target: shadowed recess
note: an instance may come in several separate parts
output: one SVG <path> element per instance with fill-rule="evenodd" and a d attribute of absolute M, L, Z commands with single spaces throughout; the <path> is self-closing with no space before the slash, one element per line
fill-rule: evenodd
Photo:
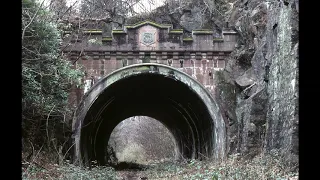
<path fill-rule="evenodd" d="M 200 159 L 204 157 L 210 157 L 215 154 L 219 155 L 219 151 L 224 151 L 225 145 L 220 139 L 224 139 L 225 135 L 224 126 L 222 119 L 217 107 L 211 104 L 213 100 L 210 96 L 197 93 L 194 86 L 191 86 L 183 82 L 183 78 L 179 77 L 178 73 L 174 71 L 168 71 L 162 74 L 160 68 L 169 69 L 163 66 L 146 66 L 140 65 L 139 74 L 136 70 L 130 71 L 122 71 L 116 80 L 112 81 L 100 81 L 88 92 L 78 110 L 74 123 L 74 128 L 76 131 L 76 159 L 87 164 L 96 159 L 99 165 L 105 165 L 105 148 L 113 130 L 120 122 L 127 118 L 134 116 L 148 116 L 156 119 L 166 126 L 175 138 L 179 158 L 193 158 Z M 214 127 L 219 122 L 222 128 Z M 203 97 L 209 97 L 205 103 Z M 191 83 L 195 81 L 186 77 Z M 215 137 L 218 133 L 219 138 Z M 85 99 L 94 99 L 90 101 Z M 92 104 L 86 103 L 88 101 Z M 212 108 L 211 111 L 208 107 Z"/>

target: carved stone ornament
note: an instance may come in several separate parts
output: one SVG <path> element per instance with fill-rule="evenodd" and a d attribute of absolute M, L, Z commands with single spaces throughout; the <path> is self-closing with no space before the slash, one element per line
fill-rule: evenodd
<path fill-rule="evenodd" d="M 155 44 L 155 33 L 145 32 L 143 32 L 142 35 L 142 42 L 140 42 L 148 46 L 149 45 L 153 44 L 154 42 Z"/>

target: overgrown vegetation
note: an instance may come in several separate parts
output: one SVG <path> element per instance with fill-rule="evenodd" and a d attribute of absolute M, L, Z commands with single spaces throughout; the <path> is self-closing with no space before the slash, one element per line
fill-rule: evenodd
<path fill-rule="evenodd" d="M 22 3 L 22 132 L 23 153 L 29 152 L 29 155 L 23 154 L 23 158 L 30 159 L 35 155 L 36 151 L 40 149 L 55 152 L 61 156 L 63 149 L 68 149 L 67 145 L 67 141 L 71 131 L 66 118 L 70 115 L 71 111 L 68 107 L 68 96 L 72 85 L 81 86 L 81 79 L 83 75 L 82 71 L 74 68 L 70 62 L 60 53 L 61 33 L 57 27 L 57 25 L 53 20 L 53 15 L 40 4 L 33 0 L 23 0 Z"/>
<path fill-rule="evenodd" d="M 108 179 L 109 180 L 116 179 L 116 173 L 114 169 L 110 167 L 93 167 L 91 170 L 83 168 L 70 164 L 66 164 L 62 166 L 57 164 L 48 164 L 44 167 L 45 166 L 38 166 L 34 164 L 29 166 L 27 167 L 29 168 L 22 168 L 22 179 L 28 180 L 45 179 L 49 179 L 70 180 L 80 179 L 85 180 L 93 180 L 91 179 L 100 180 L 104 180 Z"/>
<path fill-rule="evenodd" d="M 244 179 L 248 180 L 265 179 L 286 179 L 294 177 L 297 178 L 297 173 L 292 173 L 291 170 L 282 164 L 280 159 L 276 156 L 266 155 L 261 155 L 256 157 L 251 161 L 246 161 L 245 159 L 241 159 L 236 156 L 232 156 L 226 161 L 219 163 L 215 163 L 211 161 L 197 161 L 193 160 L 180 163 L 172 163 L 168 162 L 159 164 L 151 168 L 149 168 L 147 172 L 149 179 L 210 179 L 215 180 L 222 179 L 226 180 L 231 179 L 237 179 L 241 180 Z"/>
<path fill-rule="evenodd" d="M 217 180 L 223 179 L 224 180 L 233 180 L 237 179 L 254 180 L 258 179 L 265 180 L 297 180 L 299 175 L 283 164 L 279 156 L 275 155 L 261 155 L 256 157 L 252 160 L 248 161 L 244 159 L 240 158 L 235 155 L 230 157 L 225 162 L 199 161 L 193 160 L 180 162 L 172 161 L 156 161 L 143 166 L 136 172 L 138 164 L 131 164 L 136 166 L 134 167 L 127 167 L 127 172 L 131 172 L 131 179 L 140 179 L 140 177 L 145 177 L 150 180 L 165 179 L 181 179 L 194 180 L 198 179 Z M 63 166 L 54 165 L 44 168 L 32 166 L 30 169 L 23 169 L 23 179 L 44 179 L 44 177 L 50 177 L 53 179 L 100 179 L 123 179 L 125 169 L 121 169 L 116 172 L 113 168 L 107 167 L 94 167 L 90 170 L 86 169 L 81 169 L 78 167 L 67 164 Z M 130 162 L 125 164 L 130 165 Z"/>

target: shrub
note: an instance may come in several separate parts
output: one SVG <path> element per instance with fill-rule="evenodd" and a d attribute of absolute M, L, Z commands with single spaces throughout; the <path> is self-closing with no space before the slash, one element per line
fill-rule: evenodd
<path fill-rule="evenodd" d="M 68 127 L 65 117 L 71 111 L 67 107 L 69 91 L 73 84 L 81 86 L 81 79 L 84 74 L 81 70 L 74 68 L 72 64 L 64 58 L 60 52 L 61 34 L 56 23 L 52 22 L 52 14 L 35 1 L 31 0 L 23 0 L 22 3 L 22 88 L 22 123 L 23 137 L 24 141 L 28 140 L 35 149 L 44 144 L 50 149 L 50 145 L 55 144 L 55 149 L 58 143 L 63 143 L 64 139 L 64 133 Z"/>

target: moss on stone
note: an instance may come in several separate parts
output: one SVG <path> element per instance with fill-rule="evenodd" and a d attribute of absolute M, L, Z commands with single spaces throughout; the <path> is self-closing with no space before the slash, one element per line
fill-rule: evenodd
<path fill-rule="evenodd" d="M 193 38 L 183 38 L 183 41 L 193 41 Z"/>
<path fill-rule="evenodd" d="M 212 30 L 204 29 L 196 29 L 198 30 L 193 30 L 192 33 L 195 34 L 213 34 L 213 31 Z"/>
<path fill-rule="evenodd" d="M 181 29 L 174 29 L 170 31 L 169 32 L 169 33 L 176 34 L 182 34 L 183 32 L 183 30 Z"/>
<path fill-rule="evenodd" d="M 84 30 L 83 33 L 88 34 L 102 34 L 102 30 L 95 29 L 91 29 L 89 30 Z"/>
<path fill-rule="evenodd" d="M 139 27 L 143 25 L 149 24 L 159 28 L 168 28 L 172 26 L 170 25 L 165 24 L 163 25 L 147 20 L 133 25 L 126 25 L 125 28 L 135 28 Z"/>
<path fill-rule="evenodd" d="M 109 36 L 105 37 L 102 37 L 102 41 L 112 41 L 113 38 Z"/>
<path fill-rule="evenodd" d="M 127 33 L 123 30 L 112 30 L 112 33 L 115 34 L 125 34 Z"/>
<path fill-rule="evenodd" d="M 192 31 L 211 31 L 213 30 L 207 29 L 195 29 Z"/>

